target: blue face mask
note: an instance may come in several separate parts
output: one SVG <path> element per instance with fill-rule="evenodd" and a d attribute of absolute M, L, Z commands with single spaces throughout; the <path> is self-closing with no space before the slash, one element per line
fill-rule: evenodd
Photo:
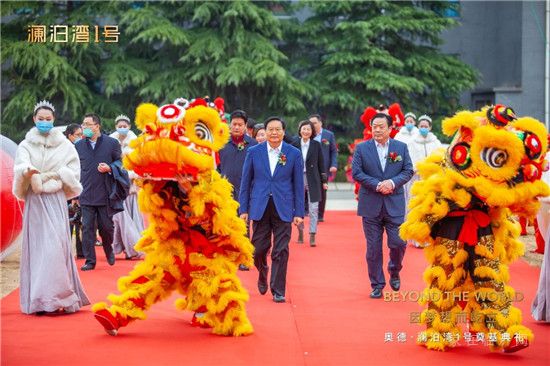
<path fill-rule="evenodd" d="M 41 134 L 45 134 L 50 132 L 50 131 L 53 127 L 53 121 L 46 121 L 40 120 L 35 123 L 35 124 L 38 130 Z"/>
<path fill-rule="evenodd" d="M 75 144 L 81 140 L 83 139 L 79 137 L 77 138 L 73 141 L 73 144 Z"/>
<path fill-rule="evenodd" d="M 414 126 L 414 124 L 405 124 L 406 129 L 410 132 L 413 130 Z"/>
<path fill-rule="evenodd" d="M 116 130 L 119 134 L 123 135 L 127 135 L 129 131 L 129 128 L 117 128 Z"/>
<path fill-rule="evenodd" d="M 421 127 L 423 128 L 419 128 L 419 131 L 422 136 L 425 137 L 428 135 L 429 131 L 429 129 L 425 127 Z"/>
<path fill-rule="evenodd" d="M 88 127 L 83 129 L 83 135 L 88 138 L 94 137 L 93 136 L 94 134 L 90 127 L 89 129 Z"/>

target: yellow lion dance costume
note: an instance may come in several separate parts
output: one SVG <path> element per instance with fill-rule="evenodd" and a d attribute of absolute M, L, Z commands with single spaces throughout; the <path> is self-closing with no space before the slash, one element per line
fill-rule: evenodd
<path fill-rule="evenodd" d="M 176 307 L 181 310 L 187 309 L 195 312 L 192 323 L 204 327 L 211 327 L 214 334 L 239 336 L 252 333 L 253 329 L 245 310 L 245 303 L 250 298 L 236 274 L 239 264 L 252 265 L 253 247 L 247 238 L 245 224 L 237 215 L 238 203 L 232 199 L 230 183 L 215 170 L 215 155 L 229 139 L 228 126 L 219 119 L 224 110 L 217 99 L 215 104 L 201 98 L 190 101 L 180 98 L 173 103 L 159 108 L 152 104 L 142 104 L 136 110 L 136 124 L 144 133 L 131 142 L 132 152 L 123 159 L 124 166 L 141 176 L 141 189 L 138 196 L 140 209 L 149 215 L 150 223 L 135 248 L 145 253 L 145 259 L 134 267 L 129 275 L 118 280 L 119 295 L 109 294 L 110 306 L 103 302 L 95 304 L 92 309 L 108 334 L 116 336 L 119 328 L 137 319 L 146 319 L 145 311 L 155 303 L 166 298 L 176 289 L 185 298 L 176 300 Z"/>
<path fill-rule="evenodd" d="M 430 265 L 424 273 L 424 279 L 428 285 L 420 297 L 420 303 L 427 306 L 419 318 L 428 328 L 419 334 L 418 342 L 428 348 L 442 351 L 455 345 L 461 337 L 458 323 L 465 322 L 468 327 L 463 339 L 487 343 L 491 350 L 514 352 L 526 347 L 533 338 L 532 332 L 522 324 L 521 310 L 511 305 L 516 291 L 507 284 L 509 280 L 508 263 L 523 255 L 524 247 L 518 239 L 520 227 L 512 218 L 512 214 L 534 216 L 539 208 L 538 197 L 550 195 L 550 189 L 540 179 L 543 168 L 547 163 L 544 159 L 548 146 L 546 128 L 538 121 L 529 117 L 516 118 L 513 109 L 500 105 L 474 112 L 465 111 L 443 121 L 443 133 L 454 137 L 448 149 L 437 151 L 417 166 L 421 180 L 412 186 L 411 210 L 400 230 L 401 237 L 425 244 L 424 253 Z"/>

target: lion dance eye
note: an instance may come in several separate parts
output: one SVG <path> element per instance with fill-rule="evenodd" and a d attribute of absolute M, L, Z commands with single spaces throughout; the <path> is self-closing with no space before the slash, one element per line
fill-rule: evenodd
<path fill-rule="evenodd" d="M 540 140 L 537 135 L 536 135 L 532 133 L 529 132 L 525 133 L 524 141 L 525 151 L 527 155 L 531 160 L 538 159 L 540 156 L 542 152 L 542 144 Z"/>
<path fill-rule="evenodd" d="M 205 140 L 212 142 L 212 137 L 211 132 L 205 123 L 199 122 L 195 125 L 195 132 L 196 136 L 200 139 Z"/>
<path fill-rule="evenodd" d="M 484 148 L 481 153 L 481 159 L 488 165 L 493 168 L 500 168 L 506 163 L 508 159 L 508 155 L 506 151 L 494 148 Z"/>
<path fill-rule="evenodd" d="M 457 169 L 461 170 L 461 171 L 466 169 L 471 165 L 470 150 L 470 145 L 464 142 L 461 142 L 452 147 L 450 154 L 451 161 L 455 165 Z"/>

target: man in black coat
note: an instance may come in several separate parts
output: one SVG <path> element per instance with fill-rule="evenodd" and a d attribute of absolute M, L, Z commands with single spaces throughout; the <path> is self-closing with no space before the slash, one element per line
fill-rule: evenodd
<path fill-rule="evenodd" d="M 230 140 L 219 152 L 219 156 L 220 160 L 219 169 L 220 174 L 226 178 L 233 186 L 233 197 L 237 202 L 240 189 L 242 172 L 245 158 L 249 147 L 256 145 L 257 143 L 253 138 L 245 134 L 247 127 L 247 122 L 248 118 L 246 113 L 241 110 L 236 110 L 231 113 L 230 122 Z"/>
<path fill-rule="evenodd" d="M 114 230 L 113 220 L 109 212 L 109 196 L 113 180 L 111 176 L 111 164 L 121 159 L 121 147 L 117 140 L 101 133 L 101 120 L 96 114 L 86 114 L 82 123 L 84 139 L 76 143 L 75 147 L 80 157 L 81 171 L 81 181 L 83 189 L 79 199 L 81 207 L 83 236 L 82 241 L 84 254 L 86 261 L 81 270 L 85 271 L 94 269 L 96 265 L 95 242 L 96 221 L 102 241 L 103 248 L 110 266 L 116 262 L 112 245 Z"/>
<path fill-rule="evenodd" d="M 323 120 L 319 114 L 313 114 L 309 116 L 309 120 L 313 125 L 315 129 L 315 140 L 321 144 L 323 154 L 324 166 L 324 171 L 328 178 L 337 173 L 337 157 L 338 153 L 334 133 L 323 127 Z M 323 189 L 321 201 L 319 203 L 319 222 L 323 222 L 326 204 L 327 194 L 327 189 Z"/>
<path fill-rule="evenodd" d="M 220 174 L 226 178 L 233 185 L 233 198 L 238 201 L 244 162 L 249 147 L 253 146 L 257 144 L 256 140 L 246 134 L 248 118 L 247 114 L 241 110 L 236 110 L 231 113 L 230 122 L 230 140 L 219 152 L 220 161 L 219 170 Z M 238 269 L 246 271 L 250 269 L 246 266 L 241 264 Z M 247 221 L 247 228 L 250 226 Z"/>

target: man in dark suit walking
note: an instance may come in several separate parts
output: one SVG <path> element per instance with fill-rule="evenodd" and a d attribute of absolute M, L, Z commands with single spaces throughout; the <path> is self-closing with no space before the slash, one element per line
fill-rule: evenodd
<path fill-rule="evenodd" d="M 252 243 L 255 247 L 254 260 L 255 265 L 259 272 L 258 287 L 260 293 L 264 294 L 268 291 L 267 278 L 268 274 L 267 255 L 271 246 L 271 236 L 274 238 L 271 256 L 272 262 L 270 285 L 274 302 L 285 302 L 286 278 L 289 250 L 288 246 L 291 235 L 291 223 L 298 225 L 303 222 L 304 210 L 304 201 L 303 162 L 301 152 L 297 149 L 283 141 L 285 130 L 285 123 L 280 117 L 270 117 L 265 122 L 267 141 L 252 147 L 248 150 L 244 164 L 239 197 L 240 206 L 239 210 L 240 216 L 244 221 L 253 220 L 253 226 Z"/>
<path fill-rule="evenodd" d="M 240 110 L 236 110 L 231 113 L 230 122 L 230 130 L 231 136 L 230 140 L 219 152 L 220 163 L 218 169 L 221 175 L 228 179 L 233 187 L 233 198 L 238 201 L 243 167 L 248 148 L 257 144 L 255 139 L 245 134 L 248 123 L 248 117 L 245 111 Z M 246 265 L 240 264 L 238 270 L 250 270 Z"/>
<path fill-rule="evenodd" d="M 96 238 L 96 221 L 102 241 L 103 248 L 109 264 L 114 266 L 115 260 L 112 244 L 114 232 L 114 226 L 112 216 L 109 209 L 110 205 L 109 196 L 112 180 L 110 173 L 112 173 L 111 165 L 121 159 L 121 147 L 119 141 L 101 133 L 101 120 L 96 114 L 86 114 L 83 120 L 82 127 L 85 138 L 76 143 L 75 147 L 80 157 L 82 192 L 79 198 L 82 217 L 82 245 L 86 262 L 80 269 L 84 271 L 95 269 L 96 263 L 96 255 L 94 246 Z"/>
<path fill-rule="evenodd" d="M 352 163 L 352 171 L 353 177 L 361 186 L 359 192 L 358 216 L 362 216 L 363 228 L 367 243 L 367 252 L 366 257 L 372 290 L 370 298 L 381 298 L 383 289 L 386 283 L 383 270 L 382 243 L 382 236 L 385 227 L 390 255 L 388 266 L 391 288 L 396 292 L 400 287 L 400 272 L 407 243 L 399 237 L 399 227 L 404 221 L 406 203 L 404 197 L 404 184 L 410 180 L 413 174 L 413 168 L 407 147 L 404 143 L 390 139 L 391 117 L 383 113 L 377 113 L 370 122 L 373 134 L 373 139 L 357 144 Z"/>
<path fill-rule="evenodd" d="M 314 126 L 316 135 L 314 139 L 321 144 L 324 166 L 324 172 L 327 176 L 328 179 L 337 172 L 337 157 L 338 153 L 334 133 L 324 128 L 322 119 L 319 114 L 313 114 L 309 116 L 309 120 Z M 322 197 L 319 203 L 319 222 L 323 222 L 326 205 L 327 191 L 324 187 L 321 192 Z"/>

